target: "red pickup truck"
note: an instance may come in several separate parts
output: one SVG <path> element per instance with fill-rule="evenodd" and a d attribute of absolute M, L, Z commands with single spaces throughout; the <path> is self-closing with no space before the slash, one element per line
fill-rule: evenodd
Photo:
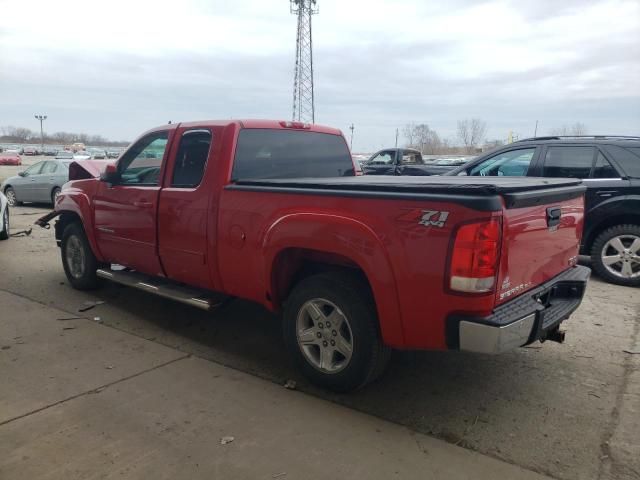
<path fill-rule="evenodd" d="M 165 125 L 141 135 L 116 162 L 80 161 L 70 165 L 70 182 L 65 185 L 52 212 L 37 222 L 44 226 L 56 215 L 55 233 L 68 281 L 77 289 L 92 289 L 104 278 L 205 309 L 213 309 L 225 297 L 249 299 L 282 314 L 285 343 L 299 367 L 314 382 L 340 392 L 360 387 L 381 374 L 392 349 L 448 349 L 497 353 L 539 340 L 564 340 L 559 326 L 580 305 L 590 270 L 576 265 L 584 214 L 584 187 L 575 179 L 483 177 L 412 177 L 356 176 L 349 150 L 340 130 L 292 122 L 250 121 L 214 121 Z"/>

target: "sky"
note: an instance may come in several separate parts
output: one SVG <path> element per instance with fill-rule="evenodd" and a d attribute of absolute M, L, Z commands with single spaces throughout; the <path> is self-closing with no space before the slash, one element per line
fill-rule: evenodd
<path fill-rule="evenodd" d="M 313 17 L 316 122 L 340 128 L 349 137 L 349 125 L 354 124 L 353 151 L 369 152 L 395 144 L 395 129 L 412 122 L 425 123 L 455 144 L 457 119 L 479 117 L 487 123 L 487 139 L 506 139 L 510 130 L 522 138 L 533 135 L 537 119 L 539 135 L 564 125 L 582 122 L 590 134 L 640 135 L 640 0 L 501 0 L 497 1 L 359 0 L 318 0 L 319 13 Z M 92 0 L 0 0 L 0 124 L 40 129 L 34 114 L 47 114 L 46 132 L 70 131 L 101 135 L 114 140 L 132 140 L 145 130 L 164 123 L 205 119 L 248 118 L 291 119 L 296 23 L 287 0 L 180 0 L 111 0 L 105 3 Z"/>

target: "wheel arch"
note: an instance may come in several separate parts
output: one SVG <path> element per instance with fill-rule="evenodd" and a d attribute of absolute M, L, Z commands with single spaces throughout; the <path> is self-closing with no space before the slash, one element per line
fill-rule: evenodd
<path fill-rule="evenodd" d="M 283 218 L 271 226 L 264 237 L 263 246 L 265 265 L 265 283 L 267 300 L 274 310 L 280 310 L 291 290 L 298 282 L 312 274 L 333 270 L 343 270 L 360 276 L 370 288 L 378 315 L 380 330 L 384 343 L 390 346 L 401 347 L 404 343 L 404 333 L 396 283 L 391 263 L 382 242 L 370 228 L 357 220 L 325 214 L 294 214 Z"/>
<path fill-rule="evenodd" d="M 603 232 L 609 228 L 619 225 L 631 224 L 640 226 L 640 213 L 621 213 L 603 219 L 586 232 L 582 244 L 582 253 L 586 254 L 590 254 L 593 245 L 598 236 Z"/>

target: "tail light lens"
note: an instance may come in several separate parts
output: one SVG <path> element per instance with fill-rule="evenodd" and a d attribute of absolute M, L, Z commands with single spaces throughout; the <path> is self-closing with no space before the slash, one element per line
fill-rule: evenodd
<path fill-rule="evenodd" d="M 451 256 L 450 269 L 450 288 L 455 291 L 476 293 L 491 292 L 494 287 L 497 275 L 501 234 L 501 224 L 500 219 L 496 218 L 484 221 L 462 225 L 457 231 Z"/>

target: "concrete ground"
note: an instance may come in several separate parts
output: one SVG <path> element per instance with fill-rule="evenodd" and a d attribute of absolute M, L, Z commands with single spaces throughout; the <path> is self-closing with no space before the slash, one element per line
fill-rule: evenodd
<path fill-rule="evenodd" d="M 69 314 L 16 295 L 0 291 L 0 306 L 15 314 L 4 317 L 0 329 L 3 340 L 0 364 L 5 386 L 0 397 L 0 479 L 151 478 L 214 478 L 237 479 L 306 478 L 424 478 L 424 474 L 436 479 L 509 478 L 544 480 L 540 475 L 408 430 L 399 426 L 281 386 L 86 319 L 64 320 Z"/>
<path fill-rule="evenodd" d="M 398 424 L 409 428 L 401 432 L 431 441 L 439 439 L 486 456 L 559 479 L 640 479 L 640 356 L 625 351 L 640 351 L 639 290 L 610 285 L 593 278 L 583 305 L 565 325 L 568 331 L 566 344 L 536 344 L 498 357 L 448 352 L 396 353 L 383 379 L 352 395 L 327 394 L 307 384 L 289 364 L 280 336 L 278 320 L 259 307 L 239 300 L 211 315 L 110 283 L 92 293 L 75 292 L 66 282 L 52 232 L 36 228 L 31 236 L 0 242 L 0 290 L 62 311 L 58 315 L 86 317 L 90 320 L 53 322 L 65 339 L 81 332 L 80 328 L 64 331 L 60 325 L 86 325 L 141 340 L 141 358 L 124 362 L 98 358 L 101 349 L 109 350 L 124 341 L 107 336 L 96 344 L 83 337 L 72 347 L 80 352 L 65 368 L 48 376 L 67 375 L 70 383 L 81 382 L 81 387 L 54 395 L 58 382 L 39 384 L 35 365 L 16 384 L 18 393 L 0 393 L 0 412 L 9 411 L 5 418 L 28 414 L 1 426 L 0 437 L 11 439 L 31 459 L 44 449 L 54 456 L 57 444 L 91 454 L 98 462 L 101 441 L 84 435 L 103 433 L 111 446 L 103 458 L 121 466 L 143 461 L 128 452 L 140 441 L 155 447 L 146 457 L 151 464 L 159 457 L 169 475 L 189 453 L 184 444 L 202 439 L 203 429 L 215 432 L 210 448 L 217 453 L 219 436 L 233 435 L 203 412 L 188 409 L 192 395 L 196 404 L 211 396 L 208 406 L 222 415 L 227 414 L 224 392 L 232 387 L 202 370 L 217 369 L 256 387 L 236 388 L 228 409 L 257 397 L 256 409 L 268 404 L 274 436 L 279 436 L 293 418 L 315 423 L 314 411 L 322 407 L 324 422 L 338 417 L 342 431 L 326 425 L 323 435 L 310 440 L 311 457 L 322 456 L 317 449 L 338 446 L 342 460 L 373 458 L 373 451 L 352 450 L 368 439 L 389 449 L 392 436 L 355 432 L 357 440 L 347 445 L 337 440 L 361 420 Z M 12 230 L 23 229 L 47 210 L 30 206 L 13 209 Z M 400 477 L 416 473 L 417 464 L 398 456 L 408 448 L 402 448 L 381 463 L 410 470 L 398 470 Z M 70 370 L 86 363 L 99 365 L 95 383 L 83 383 Z M 192 455 L 209 468 L 234 459 L 204 453 L 199 443 Z M 123 370 L 121 379 L 131 377 L 97 395 L 79 394 L 118 380 L 100 377 Z M 4 298 L 0 299 L 0 325 L 25 315 L 6 305 Z M 28 345 L 2 335 L 10 349 L 0 351 L 0 370 L 4 375 L 7 353 Z M 168 423 L 155 426 L 154 414 L 169 417 L 170 434 L 154 440 Z M 49 369 L 66 360 L 61 347 L 45 361 Z M 102 300 L 106 302 L 82 314 L 76 311 L 86 300 Z M 295 379 L 305 395 L 281 389 L 286 379 Z M 187 409 L 191 427 L 175 424 L 182 408 Z M 2 468 L 15 473 L 17 457 L 10 455 Z M 288 394 L 303 400 L 293 416 Z M 372 471 L 340 470 L 341 475 L 368 476 Z M 81 395 L 32 414 L 27 413 L 73 395 Z M 79 454 L 70 468 L 80 473 L 85 466 Z M 392 472 L 375 463 L 374 471 L 388 479 Z M 449 458 L 446 464 L 464 461 L 438 453 L 430 458 Z M 484 478 L 523 478 L 520 472 Z M 279 473 L 271 463 L 263 477 Z M 81 423 L 97 411 L 96 423 Z M 289 461 L 296 462 L 294 451 L 285 449 Z M 471 478 L 482 478 L 481 470 L 470 472 Z M 230 476 L 243 477 L 242 471 L 230 470 Z M 55 418 L 38 420 L 38 415 L 51 415 Z M 54 331 L 45 338 L 58 341 Z M 183 446 L 172 452 L 167 444 Z M 254 429 L 252 435 L 264 435 L 263 430 Z M 253 464 L 256 455 L 246 454 Z M 135 376 L 135 370 L 150 372 Z M 99 316 L 99 326 L 91 321 Z"/>

